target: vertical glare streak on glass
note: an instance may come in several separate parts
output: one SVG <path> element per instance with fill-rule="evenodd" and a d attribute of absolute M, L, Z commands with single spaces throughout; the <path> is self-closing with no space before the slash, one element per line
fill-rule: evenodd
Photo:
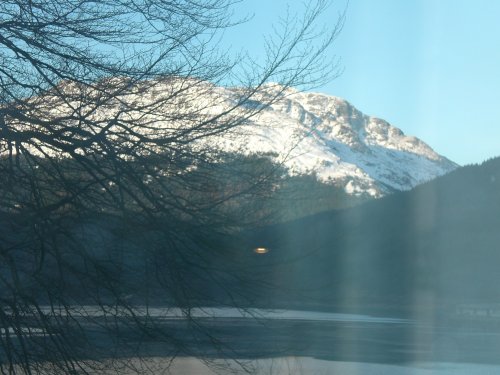
<path fill-rule="evenodd" d="M 440 257 L 436 254 L 429 254 L 430 238 L 434 238 L 435 230 L 437 223 L 437 207 L 439 198 L 436 189 L 418 189 L 419 194 L 414 194 L 415 199 L 410 204 L 408 215 L 410 215 L 409 228 L 408 233 L 418 233 L 417 237 L 406 239 L 410 248 L 405 250 L 413 252 L 408 258 L 414 270 L 410 270 L 416 275 L 412 287 L 413 293 L 411 301 L 413 316 L 418 325 L 413 332 L 414 348 L 435 348 L 435 342 L 436 312 L 438 307 L 435 294 L 435 290 L 432 286 L 438 284 L 439 278 L 428 280 L 429 275 L 435 275 L 440 272 Z M 415 351 L 415 361 L 424 361 L 427 354 L 423 351 Z"/>
<path fill-rule="evenodd" d="M 441 57 L 440 45 L 443 38 L 443 31 L 440 25 L 441 12 L 439 8 L 443 6 L 439 2 L 419 1 L 419 8 L 415 19 L 416 29 L 415 47 L 417 62 L 414 83 L 415 91 L 414 95 L 415 125 L 419 127 L 419 132 L 430 145 L 436 145 L 439 137 L 437 126 L 439 115 L 440 105 L 445 98 L 441 97 L 442 90 L 441 69 L 440 61 Z M 428 246 L 422 238 L 429 238 L 436 223 L 436 211 L 437 197 L 435 191 L 424 190 L 411 204 L 409 214 L 413 216 L 409 222 L 412 227 L 409 232 L 428 233 L 425 237 L 418 236 L 408 241 L 417 241 L 413 244 L 415 255 L 408 258 L 413 262 L 413 271 L 416 276 L 413 287 L 412 306 L 414 318 L 420 326 L 434 327 L 435 321 L 435 304 L 433 292 L 428 284 L 430 280 L 423 280 L 421 275 L 426 275 L 425 269 L 434 266 L 425 254 Z M 413 343 L 414 348 L 435 348 L 433 329 L 428 330 L 417 327 L 412 331 Z M 424 361 L 427 353 L 418 350 L 413 353 L 414 361 Z"/>

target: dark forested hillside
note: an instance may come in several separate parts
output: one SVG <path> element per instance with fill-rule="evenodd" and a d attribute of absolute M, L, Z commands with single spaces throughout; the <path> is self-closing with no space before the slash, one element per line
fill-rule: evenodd
<path fill-rule="evenodd" d="M 199 230 L 195 223 L 165 221 L 157 228 L 139 220 L 126 224 L 105 211 L 94 217 L 78 217 L 57 225 L 64 226 L 66 235 L 44 240 L 44 259 L 30 258 L 29 246 L 24 253 L 18 252 L 12 261 L 24 265 L 18 270 L 54 284 L 48 290 L 69 295 L 76 302 L 90 303 L 86 290 L 105 281 L 110 283 L 114 296 L 103 290 L 99 297 L 105 301 L 121 298 L 144 303 L 145 298 L 153 305 L 184 303 L 190 306 L 230 304 L 249 306 L 356 311 L 415 311 L 428 308 L 453 306 L 464 303 L 493 303 L 500 299 L 500 169 L 500 157 L 478 165 L 464 167 L 408 192 L 398 193 L 349 208 L 329 211 L 287 222 L 260 227 L 238 234 L 214 231 L 210 234 Z M 19 227 L 36 229 L 36 224 L 25 225 L 29 217 L 3 213 L 4 231 L 20 236 Z M 163 230 L 189 224 L 192 238 L 190 247 L 182 252 L 175 246 L 178 239 Z M 167 291 L 148 278 L 148 271 L 157 274 L 174 274 L 176 283 Z M 308 204 L 293 201 L 293 194 L 281 193 L 291 199 L 281 201 L 289 211 L 308 209 Z M 64 275 L 54 272 L 62 262 L 70 265 L 72 272 Z M 54 258 L 51 248 L 64 248 L 68 258 Z M 73 249 L 70 238 L 85 236 L 85 243 Z M 30 293 L 50 300 L 38 293 L 39 283 L 26 285 Z M 52 279 L 36 269 L 39 262 L 46 262 L 46 274 L 53 274 Z M 315 198 L 316 188 L 307 189 L 310 202 Z M 266 196 L 262 204 L 276 205 L 276 201 Z M 254 251 L 262 246 L 269 251 L 260 255 Z M 183 296 L 184 289 L 177 286 L 187 286 L 191 289 L 189 295 Z M 306 186 L 308 181 L 297 178 L 294 183 Z"/>
<path fill-rule="evenodd" d="M 326 212 L 287 223 L 260 228 L 246 234 L 242 244 L 250 253 L 254 247 L 265 246 L 270 252 L 250 258 L 253 264 L 261 266 L 261 279 L 267 286 L 262 290 L 267 297 L 266 303 L 306 308 L 313 307 L 356 309 L 363 307 L 419 310 L 426 308 L 452 306 L 463 303 L 494 303 L 500 300 L 500 175 L 500 157 L 478 165 L 467 166 L 407 192 L 399 193 L 349 209 Z"/>

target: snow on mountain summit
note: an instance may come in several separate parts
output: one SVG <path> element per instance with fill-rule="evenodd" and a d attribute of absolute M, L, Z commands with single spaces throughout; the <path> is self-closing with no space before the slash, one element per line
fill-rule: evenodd
<path fill-rule="evenodd" d="M 434 151 L 426 144 L 416 137 L 405 135 L 402 131 L 383 120 L 365 115 L 345 100 L 337 97 L 317 93 L 299 92 L 293 89 L 287 89 L 283 98 L 268 106 L 264 106 L 259 114 L 249 120 L 247 124 L 235 131 L 235 136 L 219 139 L 220 147 L 227 151 L 242 151 L 249 154 L 258 153 L 277 153 L 276 160 L 283 163 L 292 174 L 315 174 L 321 180 L 344 186 L 347 193 L 358 194 L 366 193 L 372 196 L 380 196 L 395 190 L 406 190 L 455 169 L 457 165 Z M 261 103 L 251 102 L 256 106 Z"/>
<path fill-rule="evenodd" d="M 344 99 L 317 93 L 303 92 L 273 84 L 267 84 L 255 93 L 252 88 L 218 87 L 206 81 L 187 78 L 169 77 L 161 81 L 140 83 L 130 86 L 124 81 L 125 90 L 122 95 L 95 109 L 90 105 L 81 106 L 91 124 L 83 133 L 72 133 L 72 137 L 96 133 L 112 142 L 119 142 L 126 149 L 137 143 L 139 134 L 147 134 L 152 147 L 166 139 L 193 147 L 193 151 L 202 150 L 209 155 L 215 150 L 225 153 L 256 154 L 267 155 L 283 165 L 292 175 L 313 174 L 320 180 L 343 187 L 350 194 L 378 197 L 396 190 L 406 190 L 455 169 L 457 165 L 434 151 L 418 138 L 406 135 L 399 129 L 380 119 L 365 115 Z M 32 99 L 38 118 L 75 118 L 79 126 L 86 126 L 74 116 L 72 100 L 78 101 L 82 95 L 99 95 L 99 91 L 86 93 L 77 86 L 64 85 L 59 89 L 68 93 L 70 99 L 63 101 L 57 96 L 46 95 Z M 36 154 L 65 156 L 65 149 L 57 150 L 42 143 L 32 150 Z M 74 131 L 64 122 L 54 121 L 50 129 L 58 134 Z M 120 87 L 120 77 L 102 82 L 102 86 L 114 84 Z M 123 125 L 109 124 L 109 118 L 121 121 Z M 120 110 L 123 105 L 129 105 L 126 110 Z M 29 126 L 21 123 L 20 128 Z M 48 131 L 42 127 L 39 132 Z"/>

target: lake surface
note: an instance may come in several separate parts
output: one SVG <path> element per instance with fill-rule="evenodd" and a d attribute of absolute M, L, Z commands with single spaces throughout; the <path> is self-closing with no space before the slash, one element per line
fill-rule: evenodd
<path fill-rule="evenodd" d="M 121 365 L 116 363 L 112 369 L 98 372 L 104 375 L 111 374 L 116 375 L 116 369 L 122 375 L 132 375 L 136 373 L 130 368 L 147 369 L 149 375 L 163 373 L 168 368 L 167 374 L 180 375 L 241 375 L 245 374 L 268 375 L 391 375 L 491 375 L 500 373 L 500 365 L 461 364 L 441 362 L 433 363 L 416 363 L 405 365 L 377 364 L 371 363 L 321 360 L 309 357 L 282 357 L 250 361 L 242 360 L 238 363 L 234 361 L 215 360 L 209 364 L 194 358 L 177 358 L 172 362 L 170 358 L 151 358 L 141 361 L 134 359 L 129 359 Z"/>
<path fill-rule="evenodd" d="M 189 310 L 189 320 L 185 317 L 186 311 L 178 308 L 155 308 L 137 307 L 135 313 L 138 318 L 147 317 L 157 330 L 167 332 L 171 337 L 181 339 L 188 352 L 178 352 L 174 362 L 170 355 L 178 350 L 174 343 L 150 337 L 139 336 L 128 330 L 130 319 L 125 311 L 105 310 L 96 306 L 73 306 L 72 313 L 80 316 L 78 324 L 89 332 L 90 352 L 86 360 L 106 363 L 109 350 L 114 341 L 112 334 L 101 331 L 99 323 L 112 316 L 117 317 L 116 322 L 124 340 L 111 350 L 118 354 L 112 363 L 121 369 L 115 372 L 122 374 L 133 373 L 126 368 L 135 365 L 154 369 L 150 373 L 154 375 L 171 363 L 171 374 L 210 374 L 211 368 L 218 374 L 243 374 L 245 369 L 255 374 L 306 374 L 375 375 L 486 374 L 500 374 L 500 335 L 496 329 L 471 329 L 459 330 L 455 327 L 441 327 L 422 322 L 394 317 L 309 311 L 220 308 L 196 308 Z M 34 333 L 33 341 L 44 334 L 35 327 L 29 327 Z M 195 321 L 200 331 L 194 333 L 191 318 Z M 144 362 L 135 359 L 139 354 L 139 349 Z M 68 313 L 61 311 L 55 315 L 63 315 Z M 195 358 L 205 358 L 204 362 Z M 107 373 L 103 370 L 94 373 Z"/>

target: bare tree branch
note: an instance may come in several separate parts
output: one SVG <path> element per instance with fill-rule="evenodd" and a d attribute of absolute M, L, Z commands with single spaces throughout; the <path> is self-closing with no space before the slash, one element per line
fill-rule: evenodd
<path fill-rule="evenodd" d="M 270 105 L 284 97 L 291 86 L 312 87 L 339 74 L 338 63 L 326 61 L 326 53 L 343 25 L 343 14 L 328 31 L 315 29 L 318 18 L 328 4 L 321 0 L 308 7 L 300 18 L 286 20 L 267 41 L 265 62 L 228 59 L 217 42 L 219 32 L 242 21 L 232 19 L 233 0 L 3 0 L 0 5 L 0 172 L 3 181 L 0 191 L 0 373 L 97 373 L 104 366 L 117 366 L 113 358 L 144 355 L 141 345 L 161 341 L 164 356 L 194 354 L 188 342 L 204 337 L 221 350 L 229 350 L 190 312 L 195 306 L 229 304 L 243 308 L 241 301 L 254 298 L 248 293 L 251 272 L 240 272 L 247 256 L 229 246 L 233 231 L 249 223 L 244 214 L 255 205 L 253 198 L 266 196 L 272 189 L 279 167 L 264 167 L 246 175 L 237 156 L 221 153 L 213 139 L 237 135 L 237 129 Z M 165 312 L 178 307 L 193 338 L 182 337 L 161 325 L 161 316 L 150 311 L 161 304 Z"/>

